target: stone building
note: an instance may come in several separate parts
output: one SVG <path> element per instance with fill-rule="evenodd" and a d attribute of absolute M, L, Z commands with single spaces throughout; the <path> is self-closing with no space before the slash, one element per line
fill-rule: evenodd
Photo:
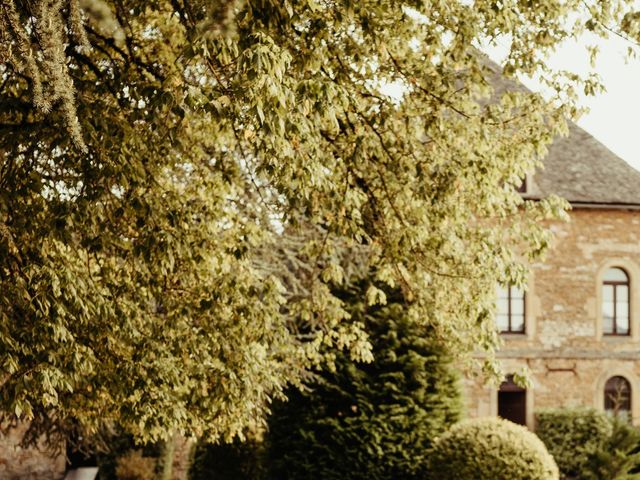
<path fill-rule="evenodd" d="M 569 137 L 555 141 L 544 163 L 545 168 L 527 179 L 524 195 L 530 198 L 542 198 L 554 192 L 571 203 L 570 221 L 553 223 L 551 228 L 555 235 L 554 244 L 542 263 L 533 264 L 526 291 L 507 286 L 498 288 L 496 321 L 504 341 L 498 357 L 506 373 L 513 373 L 529 367 L 533 387 L 525 391 L 508 379 L 498 388 L 473 380 L 467 381 L 468 413 L 473 416 L 499 415 L 534 428 L 535 413 L 539 408 L 567 406 L 588 406 L 611 411 L 616 415 L 630 416 L 634 424 L 640 424 L 640 174 L 584 131 L 572 124 Z"/>

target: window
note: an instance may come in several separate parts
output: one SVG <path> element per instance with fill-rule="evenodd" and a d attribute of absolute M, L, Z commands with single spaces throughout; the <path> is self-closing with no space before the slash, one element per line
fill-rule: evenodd
<path fill-rule="evenodd" d="M 602 299 L 603 335 L 630 335 L 629 294 L 629 278 L 625 271 L 620 268 L 615 267 L 607 270 L 604 275 L 602 289 Z"/>
<path fill-rule="evenodd" d="M 604 392 L 604 403 L 605 411 L 614 416 L 628 421 L 631 417 L 631 386 L 628 380 L 621 376 L 613 376 L 606 382 Z"/>
<path fill-rule="evenodd" d="M 523 290 L 515 286 L 511 285 L 507 287 L 500 286 L 497 290 L 497 298 L 496 323 L 498 328 L 501 333 L 516 333 L 521 334 L 525 333 L 525 294 Z"/>
<path fill-rule="evenodd" d="M 512 375 L 508 375 L 503 383 L 502 383 L 498 392 L 498 415 L 502 418 L 521 425 L 526 425 L 526 389 L 519 386 L 514 383 Z"/>

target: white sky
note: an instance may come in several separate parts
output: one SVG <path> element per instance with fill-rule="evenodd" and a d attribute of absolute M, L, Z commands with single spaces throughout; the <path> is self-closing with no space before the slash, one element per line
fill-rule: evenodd
<path fill-rule="evenodd" d="M 577 124 L 636 169 L 640 171 L 640 58 L 627 61 L 625 54 L 629 45 L 627 41 L 614 35 L 605 40 L 586 35 L 578 42 L 574 41 L 567 43 L 552 56 L 549 63 L 554 69 L 563 69 L 582 74 L 591 71 L 586 50 L 587 45 L 597 44 L 600 49 L 596 71 L 600 76 L 607 91 L 594 97 L 583 96 L 580 103 L 589 108 L 589 112 L 581 117 Z M 532 80 L 523 80 L 531 90 L 539 91 L 541 86 Z M 500 47 L 486 51 L 493 58 L 499 61 Z"/>

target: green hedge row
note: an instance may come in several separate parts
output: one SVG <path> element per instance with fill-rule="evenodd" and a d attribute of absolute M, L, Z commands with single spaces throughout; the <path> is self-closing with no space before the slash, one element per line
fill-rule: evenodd
<path fill-rule="evenodd" d="M 543 410 L 537 413 L 537 427 L 536 432 L 556 460 L 562 474 L 566 479 L 587 480 L 640 480 L 640 431 L 626 422 L 612 418 L 603 412 L 587 408 L 562 408 Z"/>
<path fill-rule="evenodd" d="M 562 472 L 566 476 L 579 478 L 586 469 L 591 457 L 598 451 L 602 449 L 612 432 L 612 423 L 603 412 L 585 408 L 569 409 L 547 409 L 537 412 L 536 417 L 537 421 L 536 432 L 558 464 Z"/>

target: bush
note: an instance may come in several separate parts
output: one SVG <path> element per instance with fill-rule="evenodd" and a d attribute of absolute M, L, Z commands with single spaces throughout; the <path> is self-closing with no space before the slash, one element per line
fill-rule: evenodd
<path fill-rule="evenodd" d="M 569 477 L 582 478 L 587 470 L 590 459 L 596 452 L 602 450 L 612 433 L 612 425 L 605 413 L 585 408 L 562 408 L 560 409 L 546 409 L 537 413 L 537 425 L 536 432 L 556 461 L 562 474 Z"/>
<path fill-rule="evenodd" d="M 499 418 L 484 418 L 464 421 L 454 426 L 436 442 L 430 456 L 430 467 L 428 478 L 432 480 L 450 479 L 467 480 L 555 480 L 559 478 L 558 468 L 542 442 L 535 435 L 524 427 Z"/>
<path fill-rule="evenodd" d="M 640 430 L 624 422 L 613 419 L 613 432 L 604 444 L 603 448 L 597 451 L 589 457 L 587 468 L 579 478 L 586 480 L 636 480 L 640 479 L 640 473 L 636 472 L 640 464 Z"/>
<path fill-rule="evenodd" d="M 138 450 L 133 451 L 133 450 L 118 459 L 115 472 L 118 480 L 153 480 L 156 478 L 155 469 L 155 460 L 152 458 L 142 456 L 142 452 Z"/>
<path fill-rule="evenodd" d="M 604 478 L 608 480 L 640 480 L 640 473 L 632 473 L 640 464 L 640 430 L 622 421 L 613 420 L 613 432 L 604 444 L 603 448 L 590 455 L 586 469 L 579 478 L 586 480 L 600 480 Z"/>
<path fill-rule="evenodd" d="M 237 438 L 234 442 L 226 444 L 210 444 L 202 442 L 197 445 L 189 474 L 189 480 L 236 480 L 240 479 L 247 480 L 259 480 L 263 478 L 262 463 L 262 442 L 255 440 L 248 440 L 242 443 Z"/>
<path fill-rule="evenodd" d="M 462 408 L 458 379 L 449 357 L 431 331 L 408 318 L 405 305 L 399 295 L 389 299 L 387 306 L 369 307 L 356 295 L 346 301 L 353 319 L 366 322 L 375 359 L 371 364 L 354 363 L 345 355 L 338 355 L 335 373 L 323 372 L 321 380 L 310 392 L 289 391 L 289 401 L 274 406 L 274 412 L 269 421 L 268 446 L 268 478 L 275 480 L 299 480 L 305 478 L 316 478 L 326 480 L 356 480 L 423 479 L 426 471 L 426 455 L 432 441 L 460 418 Z"/>
<path fill-rule="evenodd" d="M 136 444 L 132 436 L 125 433 L 116 426 L 111 429 L 100 432 L 95 439 L 97 442 L 96 455 L 99 468 L 98 476 L 96 480 L 113 480 L 117 479 L 116 468 L 121 458 L 126 457 L 131 451 L 138 450 L 144 458 L 150 457 L 157 460 L 162 450 L 162 443 Z"/>

